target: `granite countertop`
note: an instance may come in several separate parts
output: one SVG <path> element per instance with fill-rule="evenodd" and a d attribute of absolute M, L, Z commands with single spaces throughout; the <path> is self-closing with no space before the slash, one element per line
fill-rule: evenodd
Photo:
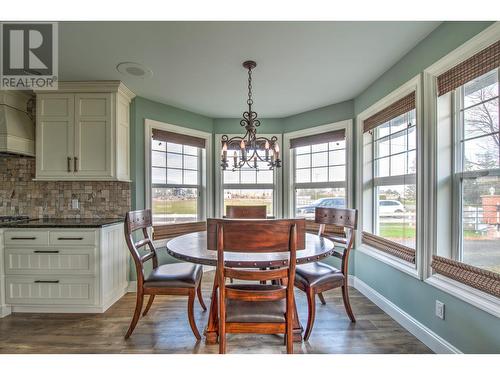
<path fill-rule="evenodd" d="M 98 228 L 123 222 L 124 218 L 107 218 L 85 219 L 37 219 L 0 223 L 0 228 Z"/>

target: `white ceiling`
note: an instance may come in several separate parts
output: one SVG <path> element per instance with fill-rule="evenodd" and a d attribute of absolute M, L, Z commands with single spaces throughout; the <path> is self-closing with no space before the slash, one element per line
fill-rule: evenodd
<path fill-rule="evenodd" d="M 247 59 L 255 59 L 258 65 L 254 72 L 253 86 L 255 106 L 260 118 L 283 117 L 354 98 L 434 29 L 440 22 L 413 22 L 68 22 L 60 23 L 60 50 L 59 71 L 61 80 L 121 80 L 138 95 L 157 101 L 212 117 L 239 117 L 245 109 L 247 76 L 240 64 Z M 140 63 L 152 69 L 154 77 L 147 79 L 128 77 L 116 71 L 115 66 L 124 60 Z"/>

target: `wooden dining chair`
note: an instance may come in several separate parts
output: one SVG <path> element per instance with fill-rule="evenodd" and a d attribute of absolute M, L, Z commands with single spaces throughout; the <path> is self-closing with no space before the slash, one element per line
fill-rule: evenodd
<path fill-rule="evenodd" d="M 219 352 L 223 355 L 226 351 L 226 333 L 285 334 L 287 353 L 293 353 L 293 333 L 292 329 L 294 309 L 294 285 L 296 261 L 297 237 L 297 219 L 285 220 L 222 220 L 217 225 L 217 273 L 219 288 Z M 226 252 L 263 253 L 289 252 L 289 262 L 279 269 L 265 270 L 251 270 L 226 267 L 224 261 Z M 225 284 L 226 278 L 257 281 L 268 280 L 287 280 L 283 285 L 239 284 Z"/>
<path fill-rule="evenodd" d="M 226 214 L 225 218 L 232 219 L 267 219 L 267 206 L 263 205 L 250 206 L 228 205 L 226 208 Z M 266 281 L 261 281 L 260 284 L 266 284 Z M 233 279 L 230 279 L 231 283 L 233 282 Z"/>
<path fill-rule="evenodd" d="M 144 295 L 150 295 L 149 300 L 142 315 L 146 316 L 153 302 L 156 295 L 188 295 L 188 321 L 197 340 L 201 338 L 194 319 L 194 304 L 195 294 L 197 294 L 201 307 L 206 311 L 206 307 L 203 300 L 201 291 L 202 271 L 202 266 L 189 263 L 178 263 L 158 265 L 157 252 L 147 230 L 152 227 L 152 218 L 151 209 L 127 212 L 125 219 L 125 235 L 127 244 L 135 264 L 137 279 L 136 306 L 134 314 L 125 338 L 129 338 L 136 326 L 142 310 Z M 144 262 L 152 260 L 152 271 L 146 278 L 144 270 Z M 142 230 L 143 238 L 138 241 L 134 240 L 134 232 Z M 147 250 L 142 256 L 138 249 L 143 247 Z"/>
<path fill-rule="evenodd" d="M 357 227 L 357 210 L 353 209 L 345 209 L 316 207 L 315 212 L 315 222 L 320 224 L 318 235 L 327 237 L 335 243 L 339 243 L 345 246 L 341 259 L 341 269 L 339 270 L 327 264 L 319 262 L 310 263 L 298 266 L 296 271 L 295 286 L 306 293 L 308 304 L 308 319 L 305 333 L 304 340 L 308 340 L 311 334 L 315 318 L 315 296 L 318 295 L 322 304 L 326 303 L 322 294 L 325 291 L 340 287 L 342 288 L 343 301 L 347 314 L 352 322 L 356 321 L 350 305 L 348 291 L 348 261 L 354 238 L 354 233 Z M 344 229 L 345 237 L 325 235 L 325 228 L 328 223 Z"/>
<path fill-rule="evenodd" d="M 267 219 L 267 206 L 263 205 L 250 206 L 228 205 L 226 208 L 226 218 L 237 219 Z"/>

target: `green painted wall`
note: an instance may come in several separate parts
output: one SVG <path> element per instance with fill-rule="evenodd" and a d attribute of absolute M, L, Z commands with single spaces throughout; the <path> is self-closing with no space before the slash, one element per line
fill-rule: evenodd
<path fill-rule="evenodd" d="M 354 111 L 356 115 L 360 113 L 375 102 L 388 94 L 418 74 L 438 60 L 493 23 L 491 22 L 465 22 L 444 22 L 394 65 L 384 73 L 354 100 Z"/>
<path fill-rule="evenodd" d="M 465 353 L 500 353 L 500 319 L 489 314 L 442 291 L 412 277 L 363 253 L 354 251 L 354 257 L 356 277 L 360 279 L 434 332 Z M 445 320 L 441 320 L 434 315 L 435 301 L 437 299 L 445 303 Z"/>
<path fill-rule="evenodd" d="M 357 277 L 460 350 L 466 353 L 500 353 L 500 319 L 412 277 L 397 270 L 365 254 L 354 251 L 354 272 Z M 441 25 L 371 85 L 354 100 L 356 115 L 373 104 L 441 58 L 490 25 L 492 22 L 446 22 Z M 436 298 L 445 303 L 446 307 L 445 321 L 434 316 L 434 307 Z"/>
<path fill-rule="evenodd" d="M 289 132 L 340 121 L 354 118 L 354 100 L 349 100 L 343 102 L 330 105 L 313 110 L 287 117 L 283 119 L 284 131 Z"/>

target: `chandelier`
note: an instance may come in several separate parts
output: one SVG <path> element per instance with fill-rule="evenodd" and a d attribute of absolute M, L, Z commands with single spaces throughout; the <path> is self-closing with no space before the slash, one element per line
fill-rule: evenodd
<path fill-rule="evenodd" d="M 266 166 L 270 170 L 281 167 L 280 153 L 277 137 L 273 136 L 272 138 L 260 137 L 257 136 L 257 129 L 260 125 L 260 121 L 257 118 L 257 113 L 252 110 L 253 101 L 252 96 L 252 71 L 257 65 L 255 61 L 245 61 L 242 65 L 248 72 L 248 98 L 247 100 L 248 110 L 244 112 L 240 125 L 245 128 L 246 132 L 244 136 L 237 136 L 230 138 L 224 134 L 221 139 L 221 166 L 223 171 L 229 168 L 233 170 L 241 169 L 247 167 L 258 170 L 258 162 L 264 162 Z M 228 151 L 234 150 L 231 162 L 228 159 Z"/>

